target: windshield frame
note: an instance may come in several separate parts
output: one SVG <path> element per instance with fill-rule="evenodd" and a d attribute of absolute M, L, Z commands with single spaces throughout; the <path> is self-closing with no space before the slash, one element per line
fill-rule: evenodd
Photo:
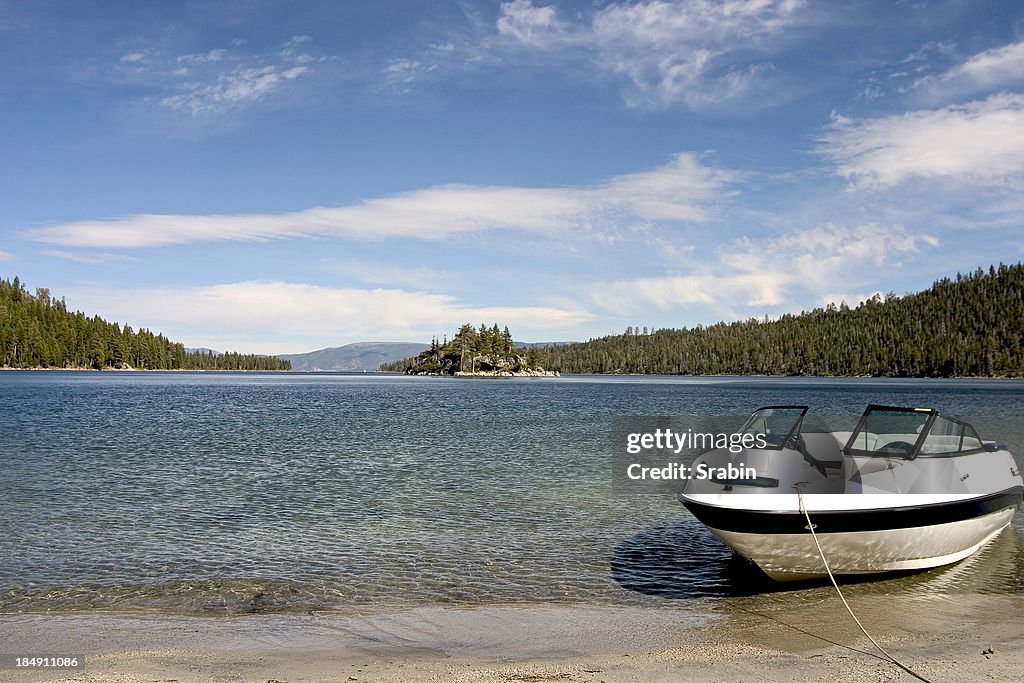
<path fill-rule="evenodd" d="M 797 439 L 800 433 L 804 419 L 809 408 L 807 405 L 771 405 L 760 407 L 753 411 L 738 432 L 745 435 L 756 418 L 764 411 L 787 410 L 800 410 L 799 414 L 788 432 L 780 439 L 773 438 L 762 450 L 781 450 L 785 448 L 798 448 Z M 765 416 L 766 424 L 768 416 Z"/>
<path fill-rule="evenodd" d="M 920 457 L 930 458 L 937 457 L 951 457 L 984 451 L 984 444 L 971 424 L 959 418 L 941 414 L 934 408 L 917 408 L 869 404 L 843 449 L 843 453 L 849 456 L 898 458 L 910 460 Z M 872 413 L 878 412 L 915 414 L 924 415 L 925 419 L 918 432 L 911 449 L 905 452 L 894 451 L 870 450 L 854 447 L 857 439 L 865 429 L 868 420 Z M 961 426 L 958 434 L 960 438 L 958 449 L 940 452 L 921 452 L 931 433 L 933 427 L 939 419 Z M 961 450 L 967 434 L 969 429 L 978 443 L 979 447 Z"/>

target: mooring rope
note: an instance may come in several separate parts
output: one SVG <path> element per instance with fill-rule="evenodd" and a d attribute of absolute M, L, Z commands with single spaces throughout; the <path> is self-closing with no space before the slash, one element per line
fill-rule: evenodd
<path fill-rule="evenodd" d="M 846 609 L 857 625 L 870 642 L 891 662 L 912 676 L 925 683 L 933 683 L 928 679 L 917 673 L 899 661 L 881 646 L 870 634 L 862 624 L 846 600 L 834 576 L 815 532 L 815 526 L 812 522 L 803 498 L 799 483 L 795 488 L 798 496 L 799 506 L 807 521 L 807 526 L 828 575 L 835 589 Z"/>

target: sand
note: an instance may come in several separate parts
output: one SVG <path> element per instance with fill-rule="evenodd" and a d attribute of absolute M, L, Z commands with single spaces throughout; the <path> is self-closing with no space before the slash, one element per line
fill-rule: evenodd
<path fill-rule="evenodd" d="M 85 668 L 71 671 L 0 670 L 0 681 L 150 682 L 185 681 L 363 681 L 456 682 L 611 681 L 909 681 L 916 680 L 883 658 L 857 629 L 833 593 L 819 588 L 807 594 L 762 595 L 655 607 L 539 607 L 423 608 L 373 615 L 250 616 L 237 618 L 139 617 L 120 615 L 13 615 L 0 618 L 2 653 L 85 654 Z M 893 595 L 861 586 L 851 601 L 865 625 L 886 650 L 931 681 L 1019 681 L 1024 671 L 1024 626 L 1019 621 L 1024 597 L 1009 595 Z"/>

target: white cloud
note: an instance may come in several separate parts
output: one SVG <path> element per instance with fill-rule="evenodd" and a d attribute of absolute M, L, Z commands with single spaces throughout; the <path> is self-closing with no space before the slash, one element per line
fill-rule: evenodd
<path fill-rule="evenodd" d="M 15 256 L 11 253 L 3 251 L 0 251 L 0 261 L 14 260 Z"/>
<path fill-rule="evenodd" d="M 556 8 L 552 6 L 544 7 L 534 7 L 531 0 L 515 0 L 501 4 L 501 14 L 497 21 L 497 26 L 499 34 L 512 37 L 517 40 L 528 44 L 541 45 L 548 44 L 554 38 L 563 31 L 563 23 L 557 19 Z"/>
<path fill-rule="evenodd" d="M 979 53 L 943 73 L 936 76 L 926 76 L 914 82 L 913 88 L 928 93 L 931 97 L 947 99 L 958 96 L 1003 89 L 1024 84 L 1024 42 L 1015 42 Z"/>
<path fill-rule="evenodd" d="M 836 116 L 820 143 L 821 152 L 836 163 L 839 174 L 860 186 L 892 186 L 911 178 L 948 178 L 986 182 L 1002 182 L 1019 175 L 1024 168 L 1024 94 L 999 94 L 980 101 L 880 118 L 859 120 Z"/>
<path fill-rule="evenodd" d="M 745 273 L 727 276 L 706 273 L 642 278 L 605 283 L 592 288 L 593 300 L 602 307 L 619 314 L 643 314 L 651 306 L 663 311 L 702 305 L 727 314 L 737 306 L 773 306 L 782 303 L 782 288 L 786 279 L 784 275 L 777 272 L 766 271 L 762 273 Z"/>
<path fill-rule="evenodd" d="M 906 66 L 916 69 L 921 68 L 921 64 L 933 61 L 937 57 L 941 57 L 945 58 L 954 54 L 956 50 L 956 44 L 950 40 L 933 40 L 924 43 L 914 50 L 904 56 L 899 63 Z"/>
<path fill-rule="evenodd" d="M 901 226 L 884 227 L 866 223 L 855 228 L 831 225 L 760 239 L 742 238 L 720 249 L 712 262 L 696 268 L 691 274 L 651 277 L 602 283 L 592 288 L 592 298 L 599 306 L 621 314 L 641 313 L 651 306 L 664 311 L 701 305 L 719 315 L 735 316 L 738 309 L 757 307 L 777 307 L 791 305 L 808 297 L 816 300 L 823 292 L 850 285 L 887 279 L 884 267 L 897 265 L 901 257 L 938 244 L 934 237 L 911 233 Z"/>
<path fill-rule="evenodd" d="M 282 47 L 280 54 L 287 61 L 299 64 L 306 64 L 317 61 L 323 60 L 324 58 L 317 58 L 305 51 L 301 46 L 314 40 L 310 36 L 302 35 L 296 35 L 287 41 Z"/>
<path fill-rule="evenodd" d="M 725 195 L 733 174 L 702 165 L 694 154 L 681 154 L 656 170 L 619 176 L 604 184 L 570 188 L 537 188 L 446 185 L 368 200 L 342 207 L 318 207 L 289 213 L 250 215 L 137 215 L 109 220 L 87 220 L 29 230 L 26 235 L 38 241 L 66 246 L 112 248 L 136 248 L 195 242 L 256 241 L 284 238 L 326 236 L 365 240 L 394 238 L 441 239 L 455 235 L 493 229 L 520 230 L 554 234 L 593 229 L 595 225 L 625 216 L 643 220 L 702 221 L 708 217 L 707 204 Z"/>
<path fill-rule="evenodd" d="M 953 75 L 967 75 L 988 85 L 1000 85 L 1010 79 L 1016 80 L 1024 76 L 1024 42 L 1019 42 L 988 50 L 973 56 L 960 66 L 949 73 Z"/>
<path fill-rule="evenodd" d="M 794 22 L 796 13 L 805 3 L 801 0 L 690 0 L 686 2 L 655 0 L 633 4 L 612 3 L 585 19 L 571 24 L 560 19 L 554 6 L 538 7 L 528 0 L 503 3 L 497 25 L 499 35 L 530 48 L 553 52 L 558 50 L 585 55 L 604 71 L 627 80 L 626 101 L 632 106 L 663 107 L 678 105 L 696 109 L 733 100 L 765 85 L 773 70 L 772 64 L 760 60 L 770 41 Z"/>
<path fill-rule="evenodd" d="M 301 352 L 352 341 L 381 340 L 429 340 L 432 335 L 449 333 L 466 321 L 501 321 L 525 336 L 550 332 L 565 332 L 593 317 L 584 309 L 549 306 L 473 306 L 446 295 L 390 289 L 331 288 L 309 284 L 272 281 L 248 281 L 200 287 L 135 289 L 83 287 L 70 289 L 65 295 L 70 305 L 113 320 L 129 320 L 133 326 L 145 326 L 193 346 L 267 353 Z"/>
<path fill-rule="evenodd" d="M 725 185 L 736 177 L 730 172 L 713 170 L 701 164 L 696 154 L 677 154 L 673 161 L 657 169 L 618 176 L 592 193 L 596 197 L 604 197 L 613 204 L 624 207 L 640 218 L 654 220 L 701 221 L 707 218 L 707 212 L 704 206 L 708 200 L 719 198 L 725 194 Z"/>
<path fill-rule="evenodd" d="M 78 263 L 90 265 L 100 265 L 119 262 L 124 262 L 135 261 L 134 257 L 122 254 L 99 252 L 73 252 L 61 250 L 44 250 L 42 254 Z"/>
<path fill-rule="evenodd" d="M 136 102 L 148 108 L 154 107 L 183 114 L 194 120 L 202 117 L 208 119 L 248 108 L 284 91 L 284 86 L 312 73 L 314 63 L 326 59 L 309 53 L 306 45 L 311 39 L 306 36 L 296 36 L 286 41 L 277 51 L 260 53 L 244 49 L 245 41 L 233 40 L 229 47 L 216 47 L 206 50 L 181 54 L 173 54 L 153 48 L 142 49 L 122 55 L 116 64 L 112 65 L 112 73 L 119 79 L 137 88 L 147 88 L 151 92 Z"/>
<path fill-rule="evenodd" d="M 192 65 L 203 64 L 211 62 L 218 62 L 223 60 L 227 54 L 227 50 L 223 48 L 218 48 L 202 53 L 185 54 L 176 57 L 175 61 L 181 64 L 187 64 Z"/>
<path fill-rule="evenodd" d="M 820 305 L 824 306 L 833 305 L 838 306 L 845 304 L 852 308 L 857 306 L 869 299 L 877 297 L 881 301 L 886 300 L 887 296 L 882 292 L 877 290 L 872 292 L 862 292 L 858 293 L 848 292 L 831 292 L 822 295 L 819 300 Z"/>
<path fill-rule="evenodd" d="M 437 68 L 437 64 L 428 64 L 416 59 L 401 58 L 390 60 L 382 72 L 382 81 L 378 89 L 391 91 L 402 95 L 411 91 L 411 84 L 419 80 Z"/>
<path fill-rule="evenodd" d="M 855 99 L 871 101 L 879 99 L 893 92 L 904 93 L 915 88 L 914 84 L 927 80 L 931 76 L 925 76 L 934 70 L 936 63 L 950 63 L 956 51 L 956 44 L 951 41 L 930 41 L 923 44 L 893 64 L 871 71 L 863 78 L 858 86 Z"/>
<path fill-rule="evenodd" d="M 187 112 L 194 116 L 203 114 L 237 109 L 261 99 L 287 82 L 295 79 L 307 71 L 307 67 L 299 66 L 288 68 L 272 65 L 255 68 L 239 67 L 227 74 L 222 74 L 212 83 L 204 85 L 198 82 L 187 82 L 179 86 L 184 92 L 159 99 L 161 105 L 174 110 Z"/>

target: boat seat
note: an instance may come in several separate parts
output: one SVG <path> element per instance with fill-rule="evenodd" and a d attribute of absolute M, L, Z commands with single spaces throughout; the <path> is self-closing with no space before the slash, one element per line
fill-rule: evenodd
<path fill-rule="evenodd" d="M 843 463 L 842 447 L 845 445 L 841 443 L 830 433 L 822 433 L 810 432 L 801 434 L 803 445 L 802 452 L 804 456 L 812 465 L 841 470 Z"/>
<path fill-rule="evenodd" d="M 912 445 L 916 443 L 920 435 L 915 433 L 895 433 L 891 434 L 878 434 L 871 449 L 876 452 L 889 444 L 896 443 L 902 443 Z"/>

